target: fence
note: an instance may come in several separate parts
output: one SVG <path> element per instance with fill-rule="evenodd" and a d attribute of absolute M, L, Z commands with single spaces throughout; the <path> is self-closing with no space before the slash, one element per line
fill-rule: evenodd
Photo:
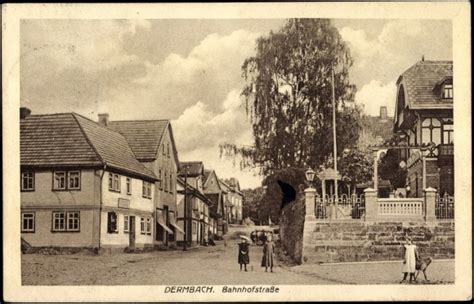
<path fill-rule="evenodd" d="M 453 219 L 454 217 L 454 196 L 449 196 L 447 193 L 443 196 L 436 195 L 435 198 L 435 214 L 437 219 Z"/>
<path fill-rule="evenodd" d="M 359 219 L 364 216 L 365 210 L 365 200 L 364 195 L 358 196 L 354 194 L 349 196 L 345 194 L 337 197 L 328 195 L 323 196 L 315 195 L 315 217 L 318 219 L 326 219 L 331 217 L 334 213 L 338 213 L 340 216 L 338 217 L 346 218 Z"/>
<path fill-rule="evenodd" d="M 320 220 L 333 219 L 348 219 L 369 221 L 390 220 L 395 220 L 426 221 L 430 222 L 440 219 L 454 219 L 454 197 L 446 195 L 440 197 L 433 188 L 429 188 L 425 189 L 424 197 L 418 198 L 377 198 L 377 192 L 373 189 L 369 188 L 364 191 L 364 195 L 357 196 L 344 194 L 338 197 L 326 195 L 324 197 L 317 194 L 315 189 L 305 189 L 306 201 L 306 215 L 312 215 L 316 219 Z"/>
<path fill-rule="evenodd" d="M 423 199 L 407 198 L 393 198 L 383 199 L 379 198 L 377 201 L 378 207 L 377 213 L 379 217 L 412 217 L 416 218 L 423 219 Z"/>

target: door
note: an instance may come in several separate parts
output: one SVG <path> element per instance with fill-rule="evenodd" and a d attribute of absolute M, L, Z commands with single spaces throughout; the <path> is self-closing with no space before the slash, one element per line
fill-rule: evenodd
<path fill-rule="evenodd" d="M 129 248 L 133 250 L 135 249 L 135 236 L 136 238 L 135 231 L 135 216 L 130 216 L 129 219 L 129 226 L 130 224 L 129 233 Z"/>

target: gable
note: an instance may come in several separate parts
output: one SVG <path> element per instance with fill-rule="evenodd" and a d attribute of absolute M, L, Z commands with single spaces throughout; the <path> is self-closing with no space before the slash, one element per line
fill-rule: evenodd
<path fill-rule="evenodd" d="M 179 162 L 177 150 L 174 139 L 171 124 L 169 123 L 166 128 L 165 128 L 158 145 L 157 151 L 156 158 L 165 156 L 168 157 L 168 147 L 169 149 L 169 153 L 170 157 L 173 157 L 177 167 L 179 166 Z"/>

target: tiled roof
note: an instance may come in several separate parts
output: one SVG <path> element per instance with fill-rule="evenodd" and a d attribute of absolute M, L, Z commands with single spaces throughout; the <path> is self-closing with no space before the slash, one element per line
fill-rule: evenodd
<path fill-rule="evenodd" d="M 184 175 L 184 170 L 183 172 L 185 165 L 187 168 L 188 176 L 196 176 L 201 175 L 204 168 L 203 162 L 201 161 L 192 161 L 188 162 L 180 162 L 179 165 L 179 173 L 180 175 Z"/>
<path fill-rule="evenodd" d="M 127 140 L 137 159 L 142 160 L 152 160 L 156 159 L 161 140 L 166 129 L 169 124 L 168 120 L 136 120 L 132 121 L 110 121 L 107 126 L 112 129 L 122 134 Z"/>
<path fill-rule="evenodd" d="M 453 65 L 452 61 L 419 61 L 403 73 L 397 82 L 403 84 L 408 98 L 407 103 L 409 107 L 413 108 L 448 107 L 452 107 L 452 99 L 443 99 L 441 96 L 441 92 L 436 92 L 435 87 L 439 82 L 447 77 L 452 77 L 453 73 Z"/>
<path fill-rule="evenodd" d="M 84 135 L 77 121 L 72 113 L 64 114 L 32 115 L 20 120 L 20 147 L 21 165 L 32 166 L 44 166 L 53 165 L 57 166 L 66 165 L 101 165 L 102 161 Z"/>
<path fill-rule="evenodd" d="M 137 160 L 126 140 L 122 135 L 76 113 L 67 113 L 63 114 L 32 115 L 20 121 L 20 139 L 21 165 L 32 166 L 91 166 L 104 165 L 123 171 L 152 179 L 157 179 L 153 173 Z"/>

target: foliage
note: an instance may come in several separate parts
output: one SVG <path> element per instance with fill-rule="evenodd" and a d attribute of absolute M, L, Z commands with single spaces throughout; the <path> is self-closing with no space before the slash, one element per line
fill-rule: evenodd
<path fill-rule="evenodd" d="M 336 107 L 338 155 L 342 155 L 343 148 L 355 146 L 360 128 L 360 108 L 348 105 L 354 98 L 355 86 L 350 84 L 348 74 L 352 61 L 349 49 L 334 26 L 327 19 L 290 19 L 277 33 L 270 32 L 268 36 L 257 39 L 256 55 L 245 60 L 242 67 L 243 76 L 246 82 L 241 95 L 245 98 L 247 113 L 253 125 L 254 145 L 250 147 L 238 147 L 233 144 L 221 144 L 221 155 L 232 156 L 239 155 L 241 159 L 241 167 L 259 167 L 265 176 L 288 167 L 306 168 L 310 166 L 318 169 L 332 154 L 332 74 L 334 70 L 334 92 Z"/>
<path fill-rule="evenodd" d="M 338 163 L 338 169 L 344 181 L 354 187 L 358 183 L 363 183 L 367 182 L 371 180 L 373 176 L 373 161 L 368 157 L 369 155 L 359 150 L 352 149 L 344 153 Z"/>
<path fill-rule="evenodd" d="M 390 180 L 392 186 L 395 188 L 405 187 L 406 181 L 406 168 L 401 168 L 400 163 L 401 159 L 399 153 L 400 150 L 388 149 L 386 154 L 380 160 L 378 169 L 379 171 L 379 176 L 383 179 Z M 389 146 L 394 145 L 407 144 L 403 139 L 396 135 L 395 135 L 390 139 L 384 143 Z"/>

